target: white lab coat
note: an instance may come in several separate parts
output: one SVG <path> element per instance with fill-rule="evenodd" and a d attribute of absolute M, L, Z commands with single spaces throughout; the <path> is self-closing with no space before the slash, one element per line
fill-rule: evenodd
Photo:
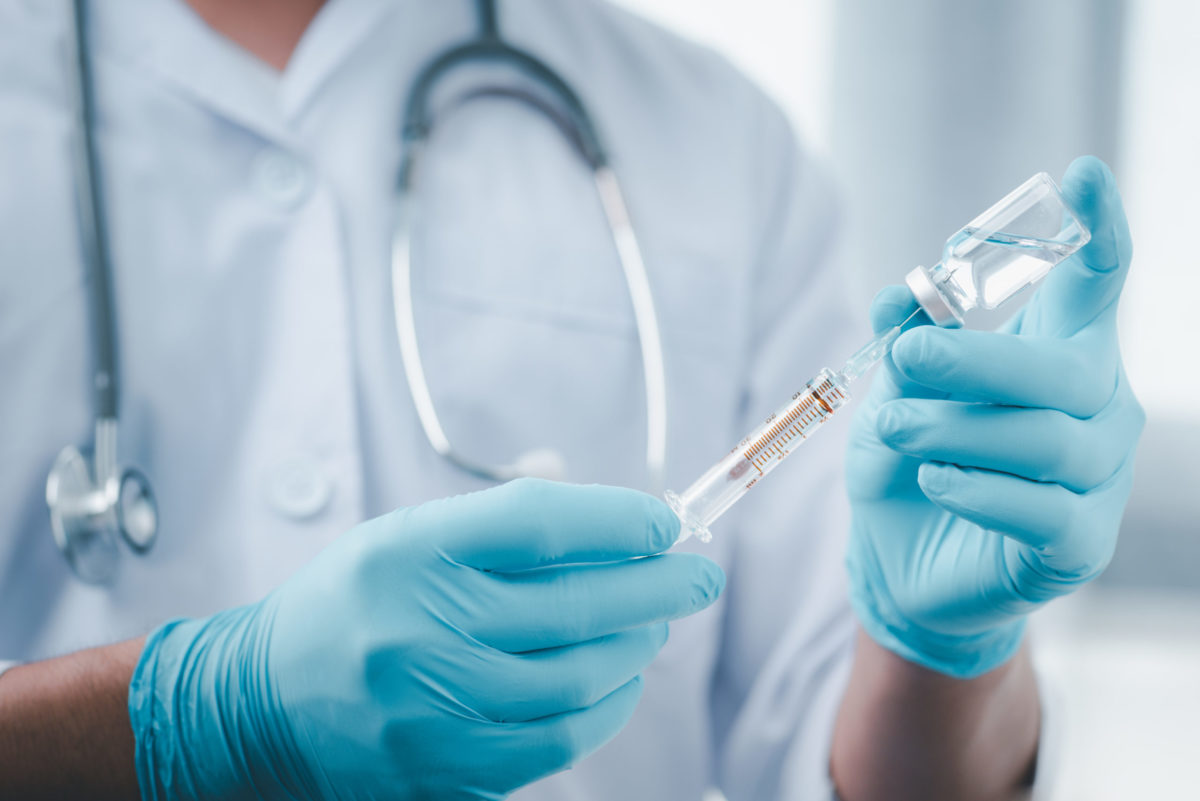
<path fill-rule="evenodd" d="M 257 599 L 357 522 L 395 508 L 484 486 L 436 457 L 421 433 L 404 378 L 394 332 L 387 263 L 402 100 L 419 64 L 474 30 L 472 2 L 333 0 L 320 12 L 281 77 L 209 29 L 178 0 L 106 0 L 92 5 L 99 143 L 114 265 L 121 383 L 121 455 L 152 477 L 161 511 L 161 540 L 144 559 L 126 554 L 112 587 L 89 587 L 74 580 L 52 541 L 42 494 L 47 471 L 61 446 L 91 441 L 90 356 L 69 140 L 66 2 L 0 0 L 0 659 L 28 660 L 141 634 L 173 615 L 201 615 Z M 799 151 L 780 112 L 718 56 L 594 0 L 509 0 L 500 5 L 504 33 L 561 71 L 592 108 L 624 186 L 644 251 L 664 338 L 669 400 L 668 485 L 680 490 L 819 368 L 867 338 L 866 326 L 844 314 L 841 278 L 828 259 L 833 201 L 820 169 Z M 549 123 L 514 101 L 481 99 L 446 117 L 432 144 L 422 184 L 428 212 L 416 232 L 415 307 L 429 381 L 451 441 L 473 459 L 501 463 L 532 447 L 554 447 L 566 457 L 569 480 L 644 486 L 645 412 L 638 344 L 627 290 L 587 172 Z M 842 557 L 848 510 L 841 483 L 845 419 L 835 421 L 716 526 L 713 544 L 687 543 L 721 562 L 730 580 L 716 607 L 673 625 L 670 642 L 647 672 L 644 699 L 623 734 L 584 763 L 517 793 L 517 799 L 693 799 L 715 784 L 733 799 L 826 798 L 829 737 L 850 657 L 853 624 L 845 598 Z M 461 87 L 522 79 L 476 68 L 438 95 L 449 100 Z"/>

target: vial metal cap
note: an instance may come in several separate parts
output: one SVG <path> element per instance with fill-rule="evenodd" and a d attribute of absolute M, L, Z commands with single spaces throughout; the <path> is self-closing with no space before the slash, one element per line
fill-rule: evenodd
<path fill-rule="evenodd" d="M 916 300 L 935 325 L 942 327 L 953 327 L 961 325 L 961 321 L 954 313 L 930 277 L 929 270 L 922 266 L 917 266 L 906 275 L 905 281 Z"/>

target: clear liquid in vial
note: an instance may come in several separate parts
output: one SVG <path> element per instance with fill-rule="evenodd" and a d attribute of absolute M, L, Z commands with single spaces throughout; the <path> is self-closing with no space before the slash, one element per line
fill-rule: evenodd
<path fill-rule="evenodd" d="M 1054 266 L 1079 248 L 1076 232 L 1067 232 L 1062 240 L 1023 236 L 1001 232 L 981 232 L 978 228 L 967 227 L 960 230 L 947 242 L 941 266 L 946 272 L 946 282 L 942 285 L 953 295 L 957 305 L 964 309 L 976 308 L 994 309 L 1021 289 L 1039 280 Z"/>

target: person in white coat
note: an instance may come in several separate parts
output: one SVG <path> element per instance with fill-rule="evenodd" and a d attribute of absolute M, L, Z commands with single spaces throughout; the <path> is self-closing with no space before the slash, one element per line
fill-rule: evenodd
<path fill-rule="evenodd" d="M 13 666 L 0 677 L 0 796 L 177 797 L 697 799 L 710 786 L 738 799 L 868 799 L 1004 798 L 1030 784 L 1039 735 L 1039 704 L 1027 650 L 1007 619 L 955 629 L 924 649 L 924 622 L 906 605 L 875 615 L 883 573 L 859 567 L 874 507 L 858 486 L 854 524 L 843 481 L 848 422 L 838 419 L 719 523 L 714 540 L 666 551 L 679 531 L 647 469 L 642 340 L 625 279 L 587 168 L 553 124 L 509 97 L 476 98 L 450 114 L 427 145 L 413 238 L 412 299 L 426 377 L 446 433 L 469 458 L 500 465 L 533 448 L 553 448 L 571 485 L 524 480 L 496 487 L 439 456 L 427 441 L 398 349 L 389 264 L 405 94 L 423 64 L 477 31 L 475 4 L 410 0 L 91 2 L 87 16 L 100 187 L 112 264 L 121 455 L 153 479 L 161 536 L 143 556 L 124 553 L 106 584 L 80 582 L 56 548 L 45 506 L 44 479 L 62 445 L 89 442 L 93 431 L 88 285 L 73 164 L 67 4 L 0 0 L 0 437 L 0 656 Z M 512 0 L 499 6 L 504 38 L 553 66 L 587 102 L 619 176 L 653 290 L 667 389 L 666 486 L 683 487 L 820 366 L 866 341 L 870 329 L 844 309 L 843 275 L 830 261 L 836 202 L 825 170 L 800 149 L 779 110 L 718 56 L 599 1 Z M 523 75 L 483 65 L 456 75 L 446 95 L 496 83 L 522 89 Z M 874 577 L 848 589 L 843 564 L 850 535 L 852 574 Z"/>

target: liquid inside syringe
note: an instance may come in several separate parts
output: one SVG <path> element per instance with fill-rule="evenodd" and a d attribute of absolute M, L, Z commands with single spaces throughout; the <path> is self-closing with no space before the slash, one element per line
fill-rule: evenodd
<path fill-rule="evenodd" d="M 781 463 L 794 449 L 808 438 L 850 400 L 849 385 L 886 354 L 904 326 L 918 312 L 914 312 L 907 320 L 881 334 L 852 356 L 840 371 L 821 370 L 785 404 L 748 435 L 682 493 L 666 492 L 665 498 L 681 521 L 680 542 L 692 536 L 706 542 L 712 538 L 708 527 L 763 477 Z"/>

